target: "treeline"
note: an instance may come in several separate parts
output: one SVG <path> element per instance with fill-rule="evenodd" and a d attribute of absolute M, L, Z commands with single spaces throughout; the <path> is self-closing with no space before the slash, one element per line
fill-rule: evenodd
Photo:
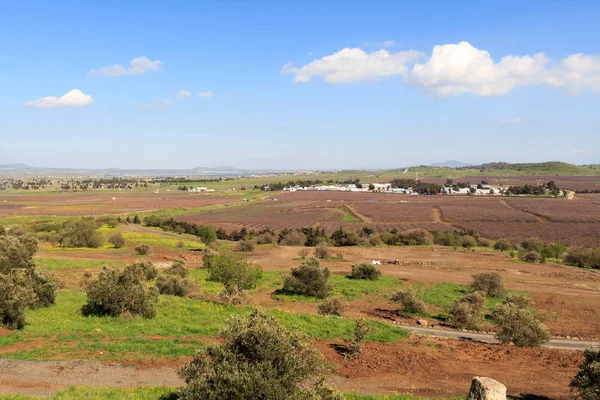
<path fill-rule="evenodd" d="M 392 188 L 396 188 L 407 189 L 412 188 L 413 192 L 420 194 L 427 195 L 434 195 L 442 193 L 443 185 L 435 183 L 429 183 L 418 181 L 411 179 L 393 179 L 391 182 Z"/>
<path fill-rule="evenodd" d="M 554 181 L 550 181 L 546 183 L 538 185 L 532 185 L 528 184 L 511 186 L 505 191 L 505 194 L 510 195 L 544 195 L 548 192 L 554 196 L 560 196 L 561 190 Z"/>

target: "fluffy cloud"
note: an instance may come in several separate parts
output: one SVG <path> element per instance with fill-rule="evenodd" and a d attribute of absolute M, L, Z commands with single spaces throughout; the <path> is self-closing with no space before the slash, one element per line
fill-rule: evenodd
<path fill-rule="evenodd" d="M 284 65 L 281 73 L 294 75 L 293 82 L 309 82 L 317 75 L 330 84 L 348 83 L 394 76 L 403 76 L 406 83 L 423 91 L 433 97 L 445 97 L 467 93 L 482 96 L 497 96 L 506 95 L 517 87 L 531 85 L 542 85 L 560 88 L 569 93 L 575 94 L 586 89 L 600 94 L 600 57 L 582 54 L 575 54 L 554 63 L 542 53 L 518 56 L 508 55 L 496 62 L 487 51 L 479 49 L 466 42 L 434 46 L 431 54 L 426 60 L 419 62 L 424 56 L 419 51 L 409 50 L 393 54 L 385 50 L 367 53 L 359 48 L 347 48 L 328 56 L 313 61 L 301 67 L 296 67 L 291 64 Z M 388 42 L 379 43 L 381 47 L 385 47 Z"/>
<path fill-rule="evenodd" d="M 140 75 L 149 72 L 161 72 L 163 63 L 158 60 L 151 60 L 146 57 L 139 57 L 131 60 L 128 67 L 118 64 L 103 67 L 97 70 L 93 70 L 88 73 L 89 76 L 119 77 L 127 75 Z"/>
<path fill-rule="evenodd" d="M 310 82 L 314 76 L 318 76 L 328 83 L 333 84 L 348 83 L 367 80 L 375 80 L 381 78 L 406 74 L 408 70 L 407 63 L 422 57 L 422 53 L 412 50 L 400 52 L 394 54 L 384 50 L 367 53 L 359 48 L 345 48 L 338 52 L 320 59 L 315 59 L 310 63 L 301 67 L 296 67 L 289 63 L 282 68 L 281 73 L 294 75 L 293 83 L 303 83 Z"/>
<path fill-rule="evenodd" d="M 197 93 L 197 96 L 204 98 L 210 98 L 214 97 L 214 93 L 211 91 L 205 91 L 207 92 L 203 92 Z"/>
<path fill-rule="evenodd" d="M 500 121 L 501 124 L 517 124 L 521 123 L 525 121 L 523 118 L 513 118 L 509 119 L 505 119 Z"/>
<path fill-rule="evenodd" d="M 35 100 L 26 102 L 24 106 L 28 106 L 42 108 L 46 108 L 66 106 L 84 106 L 92 103 L 94 99 L 90 96 L 85 94 L 81 91 L 76 89 L 70 91 L 61 97 L 55 97 L 53 96 L 45 97 Z"/>
<path fill-rule="evenodd" d="M 191 93 L 189 91 L 185 90 L 182 90 L 178 92 L 177 97 L 179 99 L 186 99 L 191 97 Z"/>

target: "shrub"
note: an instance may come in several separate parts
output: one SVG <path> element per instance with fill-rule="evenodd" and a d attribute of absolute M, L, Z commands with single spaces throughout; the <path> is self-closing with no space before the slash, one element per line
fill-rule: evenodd
<path fill-rule="evenodd" d="M 343 230 L 343 228 L 341 228 L 332 233 L 331 238 L 334 245 L 338 247 L 345 246 L 354 246 L 358 244 L 359 239 L 359 235 L 353 232 L 348 232 Z"/>
<path fill-rule="evenodd" d="M 332 258 L 332 254 L 327 243 L 320 243 L 320 244 L 316 246 L 314 253 L 314 257 L 320 259 L 325 259 Z"/>
<path fill-rule="evenodd" d="M 384 232 L 380 234 L 380 239 L 384 244 L 389 245 L 394 245 L 398 244 L 398 237 L 397 235 L 390 232 Z"/>
<path fill-rule="evenodd" d="M 496 338 L 503 343 L 513 342 L 516 346 L 523 347 L 536 347 L 548 341 L 550 337 L 548 329 L 541 322 L 533 312 L 526 308 L 527 304 L 521 299 L 512 298 L 506 300 L 501 303 L 496 305 L 491 316 L 500 330 L 496 333 Z"/>
<path fill-rule="evenodd" d="M 36 267 L 32 257 L 37 250 L 37 242 L 34 237 L 23 236 L 19 237 L 5 236 L 0 236 L 0 274 L 7 274 L 13 269 L 32 269 Z"/>
<path fill-rule="evenodd" d="M 150 255 L 151 253 L 151 248 L 147 244 L 141 243 L 134 247 L 134 249 L 137 255 Z"/>
<path fill-rule="evenodd" d="M 208 244 L 213 242 L 217 240 L 217 235 L 216 231 L 214 227 L 209 225 L 202 225 L 198 227 L 197 231 L 197 235 L 203 243 Z"/>
<path fill-rule="evenodd" d="M 436 232 L 433 234 L 434 238 L 434 243 L 438 245 L 447 246 L 457 246 L 457 240 L 458 242 L 457 236 L 455 232 Z"/>
<path fill-rule="evenodd" d="M 361 352 L 362 348 L 362 343 L 364 339 L 369 332 L 370 331 L 370 327 L 367 320 L 363 318 L 356 319 L 353 333 L 353 337 L 348 347 L 348 355 L 355 355 Z"/>
<path fill-rule="evenodd" d="M 519 254 L 519 258 L 520 260 L 525 262 L 532 263 L 540 262 L 542 261 L 542 257 L 541 256 L 537 251 L 532 250 L 530 251 L 524 252 Z"/>
<path fill-rule="evenodd" d="M 579 398 L 583 400 L 596 400 L 600 399 L 600 348 L 589 348 L 584 351 L 584 359 L 577 374 L 570 383 L 570 387 L 576 390 Z"/>
<path fill-rule="evenodd" d="M 469 235 L 465 235 L 460 237 L 458 241 L 458 245 L 464 248 L 472 248 L 477 246 L 477 242 L 475 238 Z"/>
<path fill-rule="evenodd" d="M 7 274 L 0 274 L 0 324 L 9 329 L 18 329 L 24 326 L 26 321 L 26 309 L 37 300 L 35 293 L 29 284 L 29 280 L 25 270 L 15 269 Z"/>
<path fill-rule="evenodd" d="M 300 257 L 300 258 L 304 259 L 308 256 L 309 252 L 310 251 L 306 248 L 304 248 L 300 250 L 298 254 Z"/>
<path fill-rule="evenodd" d="M 381 276 L 381 270 L 374 265 L 370 263 L 361 263 L 352 265 L 352 272 L 350 276 L 351 279 L 376 280 Z"/>
<path fill-rule="evenodd" d="M 382 240 L 378 237 L 376 236 L 371 236 L 369 239 L 369 244 L 374 247 L 378 246 L 382 244 Z"/>
<path fill-rule="evenodd" d="M 187 269 L 184 261 L 177 259 L 172 262 L 171 266 L 165 269 L 164 271 L 166 274 L 180 276 L 178 277 L 186 278 L 189 274 L 189 270 Z"/>
<path fill-rule="evenodd" d="M 501 251 L 507 251 L 513 249 L 514 247 L 511 242 L 507 239 L 506 238 L 502 238 L 495 241 L 493 249 Z"/>
<path fill-rule="evenodd" d="M 115 248 L 119 248 L 123 247 L 125 243 L 125 239 L 121 233 L 116 233 L 112 235 L 108 238 L 108 243 L 113 245 Z"/>
<path fill-rule="evenodd" d="M 174 274 L 169 274 L 165 273 L 160 275 L 155 283 L 160 294 L 166 295 L 170 295 L 182 297 L 188 296 L 189 294 L 194 293 L 198 291 L 198 286 L 196 282 L 182 277 L 178 275 Z"/>
<path fill-rule="evenodd" d="M 346 301 L 339 297 L 334 297 L 326 300 L 318 306 L 318 313 L 322 315 L 335 315 L 342 316 L 345 311 L 347 307 Z"/>
<path fill-rule="evenodd" d="M 29 285 L 33 290 L 35 294 L 35 299 L 30 305 L 34 307 L 48 307 L 54 304 L 59 283 L 54 277 L 45 272 L 41 272 L 36 269 L 28 270 Z"/>
<path fill-rule="evenodd" d="M 180 248 L 184 248 L 185 247 L 185 243 L 183 241 L 179 240 L 176 244 L 176 247 L 182 249 Z"/>
<path fill-rule="evenodd" d="M 331 400 L 343 400 L 341 395 L 324 385 L 321 373 L 324 369 L 325 363 L 319 352 L 311 346 L 307 337 L 297 331 L 288 331 L 274 318 L 254 309 L 249 318 L 231 317 L 221 334 L 222 344 L 210 344 L 198 351 L 193 359 L 181 369 L 180 374 L 186 384 L 179 392 L 179 400 L 256 399 L 269 400 L 292 399 Z"/>
<path fill-rule="evenodd" d="M 531 251 L 535 251 L 537 253 L 541 253 L 542 250 L 544 246 L 544 242 L 540 239 L 536 237 L 532 237 L 522 241 L 521 246 L 523 249 Z"/>
<path fill-rule="evenodd" d="M 486 238 L 480 237 L 477 242 L 478 242 L 478 246 L 483 247 L 490 248 L 493 246 L 493 242 L 490 240 Z"/>
<path fill-rule="evenodd" d="M 240 241 L 239 241 L 236 247 L 237 252 L 238 251 L 245 252 L 251 252 L 255 250 L 255 246 L 256 246 L 255 242 L 250 240 L 242 240 Z"/>
<path fill-rule="evenodd" d="M 209 280 L 222 283 L 225 287 L 225 289 L 230 291 L 236 288 L 240 290 L 247 290 L 255 288 L 262 277 L 262 267 L 249 263 L 243 256 L 236 254 L 228 254 L 220 255 L 216 254 L 208 255 L 203 256 L 204 265 L 209 269 Z"/>
<path fill-rule="evenodd" d="M 259 234 L 256 238 L 256 243 L 259 244 L 272 244 L 276 242 L 274 233 L 266 232 L 265 233 Z"/>
<path fill-rule="evenodd" d="M 391 303 L 397 303 L 401 305 L 401 309 L 399 311 L 415 314 L 421 314 L 426 312 L 426 308 L 424 302 L 416 296 L 416 294 L 413 289 L 409 287 L 409 288 L 399 291 L 392 295 L 390 299 Z"/>
<path fill-rule="evenodd" d="M 570 247 L 564 256 L 563 259 L 566 264 L 582 268 L 589 268 L 600 269 L 600 249 L 591 249 L 580 247 Z"/>
<path fill-rule="evenodd" d="M 310 258 L 297 267 L 292 269 L 290 274 L 285 277 L 283 290 L 289 292 L 321 298 L 327 298 L 332 292 L 332 288 L 329 283 L 330 271 L 328 268 L 321 268 L 318 260 L 314 258 Z"/>
<path fill-rule="evenodd" d="M 449 313 L 448 323 L 455 328 L 460 329 L 476 329 L 483 319 L 483 314 L 482 314 L 485 303 L 485 297 L 479 292 L 466 293 L 459 301 L 458 301 L 453 305 Z"/>
<path fill-rule="evenodd" d="M 501 297 L 505 291 L 503 282 L 502 277 L 499 273 L 493 272 L 488 273 L 482 273 L 476 274 L 472 276 L 474 280 L 471 285 L 476 291 L 479 291 L 490 297 Z"/>
<path fill-rule="evenodd" d="M 547 258 L 552 258 L 557 259 L 562 258 L 567 249 L 566 247 L 559 243 L 550 243 L 546 245 L 545 245 L 541 253 L 542 257 Z"/>
<path fill-rule="evenodd" d="M 301 232 L 297 231 L 293 231 L 284 237 L 280 242 L 281 245 L 286 246 L 304 246 L 306 242 L 306 235 Z"/>
<path fill-rule="evenodd" d="M 428 231 L 424 229 L 416 228 L 418 229 L 412 229 L 398 234 L 398 240 L 400 244 L 407 245 L 429 245 L 433 244 L 433 235 Z"/>
<path fill-rule="evenodd" d="M 99 315 L 118 316 L 124 313 L 138 314 L 145 318 L 153 318 L 156 314 L 155 308 L 158 303 L 158 289 L 154 286 L 148 286 L 148 280 L 156 276 L 157 270 L 151 263 L 139 262 L 127 266 L 122 270 L 104 267 L 96 279 L 90 281 L 87 286 L 87 304 L 83 306 L 82 311 L 84 315 L 94 314 Z"/>
<path fill-rule="evenodd" d="M 0 225 L 0 236 L 6 236 L 7 232 L 6 234 L 6 230 L 4 226 L 2 225 Z"/>
<path fill-rule="evenodd" d="M 92 218 L 82 218 L 65 222 L 60 232 L 60 237 L 59 241 L 62 247 L 73 248 L 81 247 L 88 248 L 97 248 L 103 245 L 104 239 L 97 229 L 98 227 L 96 221 Z"/>

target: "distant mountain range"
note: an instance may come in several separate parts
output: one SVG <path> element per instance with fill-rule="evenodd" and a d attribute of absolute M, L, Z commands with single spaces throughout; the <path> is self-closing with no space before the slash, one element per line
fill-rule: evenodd
<path fill-rule="evenodd" d="M 0 169 L 13 170 L 31 169 L 34 168 L 30 166 L 22 163 L 14 163 L 12 164 L 8 164 L 0 165 Z"/>
<path fill-rule="evenodd" d="M 431 164 L 431 166 L 436 167 L 442 167 L 455 168 L 468 167 L 472 165 L 473 164 L 466 163 L 459 161 L 453 160 L 449 160 L 444 162 L 436 163 Z"/>

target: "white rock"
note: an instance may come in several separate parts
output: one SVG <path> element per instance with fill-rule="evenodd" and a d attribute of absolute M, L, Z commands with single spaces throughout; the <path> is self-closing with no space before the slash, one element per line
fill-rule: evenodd
<path fill-rule="evenodd" d="M 474 377 L 471 386 L 468 396 L 468 400 L 506 400 L 506 386 L 490 378 L 484 377 Z"/>

